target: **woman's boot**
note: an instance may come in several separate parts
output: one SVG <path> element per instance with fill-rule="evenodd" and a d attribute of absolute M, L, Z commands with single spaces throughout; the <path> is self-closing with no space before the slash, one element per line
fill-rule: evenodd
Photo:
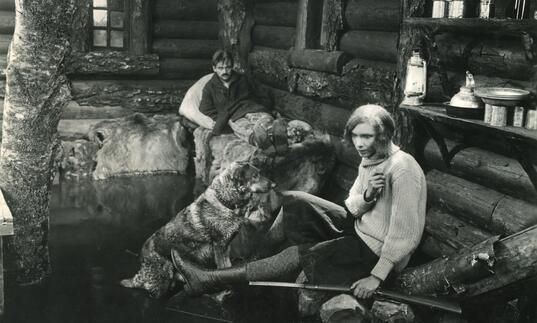
<path fill-rule="evenodd" d="M 245 283 L 249 281 L 274 279 L 294 273 L 298 274 L 299 264 L 299 255 L 297 246 L 292 246 L 273 256 L 248 263 L 245 265 L 213 270 L 205 270 L 181 258 L 177 251 L 172 249 L 171 254 L 173 264 L 185 281 L 184 290 L 191 295 L 200 295 L 204 293 L 218 291 L 230 284 Z"/>

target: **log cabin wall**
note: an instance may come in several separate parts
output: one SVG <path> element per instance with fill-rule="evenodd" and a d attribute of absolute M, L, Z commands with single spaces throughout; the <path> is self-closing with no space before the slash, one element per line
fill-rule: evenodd
<path fill-rule="evenodd" d="M 65 139 L 75 139 L 84 138 L 89 128 L 94 124 L 104 119 L 122 117 L 136 112 L 149 113 L 176 113 L 186 90 L 200 77 L 211 72 L 210 56 L 220 46 L 217 7 L 217 0 L 125 0 L 126 17 L 124 23 L 130 35 L 125 38 L 125 50 L 112 50 L 92 49 L 91 38 L 91 5 L 93 0 L 77 0 L 78 4 L 73 25 L 71 40 L 72 56 L 68 63 L 68 71 L 72 87 L 72 100 L 65 109 L 59 126 L 60 138 Z M 3 72 L 7 62 L 6 55 L 15 26 L 15 0 L 0 0 L 0 108 L 3 109 L 3 100 L 5 93 L 5 76 Z"/>
<path fill-rule="evenodd" d="M 416 155 L 427 172 L 428 192 L 428 209 L 425 234 L 421 250 L 433 257 L 450 254 L 464 247 L 468 247 L 496 234 L 510 235 L 537 224 L 537 191 L 531 177 L 535 177 L 537 137 L 534 131 L 510 127 L 496 128 L 470 121 L 459 123 L 444 117 L 442 109 L 434 110 L 434 103 L 448 102 L 464 83 L 465 71 L 473 73 L 477 87 L 499 86 L 528 89 L 534 95 L 523 105 L 527 108 L 536 105 L 535 95 L 537 70 L 535 66 L 534 46 L 528 45 L 537 34 L 537 25 L 534 20 L 503 20 L 505 1 L 498 1 L 496 9 L 498 19 L 488 20 L 474 18 L 456 19 L 431 19 L 431 3 L 423 0 L 404 0 L 404 13 L 399 44 L 398 77 L 403 81 L 407 61 L 413 48 L 420 48 L 428 63 L 428 92 L 422 112 L 407 115 L 408 109 L 403 108 L 405 131 L 413 147 L 417 147 Z M 536 9 L 533 3 L 531 13 Z"/>
<path fill-rule="evenodd" d="M 400 0 L 374 1 L 369 0 L 327 1 L 312 0 L 262 1 L 257 0 L 254 5 L 255 24 L 252 33 L 253 47 L 248 57 L 251 73 L 272 94 L 275 108 L 286 116 L 307 121 L 341 139 L 344 124 L 353 108 L 366 103 L 378 103 L 393 111 L 396 104 L 395 92 L 396 80 L 397 45 L 400 19 Z M 339 162 L 332 177 L 333 181 L 328 185 L 327 192 L 339 192 L 332 197 L 339 201 L 352 184 L 355 177 L 359 158 L 353 148 L 338 142 L 336 153 Z"/>

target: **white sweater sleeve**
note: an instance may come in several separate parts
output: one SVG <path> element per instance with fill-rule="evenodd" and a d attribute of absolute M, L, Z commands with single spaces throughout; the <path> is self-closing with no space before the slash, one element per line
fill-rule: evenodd
<path fill-rule="evenodd" d="M 365 185 L 363 184 L 364 178 L 364 172 L 360 172 L 355 181 L 349 192 L 348 198 L 344 201 L 345 205 L 348 210 L 354 217 L 359 218 L 365 213 L 370 210 L 375 203 L 375 201 L 368 202 L 364 200 L 364 193 L 362 187 Z"/>
<path fill-rule="evenodd" d="M 423 186 L 421 177 L 408 171 L 404 170 L 394 175 L 392 186 L 392 204 L 388 232 L 385 238 L 381 251 L 379 260 L 371 272 L 371 274 L 383 280 L 386 278 L 395 265 L 397 263 L 410 254 L 416 249 L 420 241 L 424 227 L 425 215 L 421 201 Z"/>

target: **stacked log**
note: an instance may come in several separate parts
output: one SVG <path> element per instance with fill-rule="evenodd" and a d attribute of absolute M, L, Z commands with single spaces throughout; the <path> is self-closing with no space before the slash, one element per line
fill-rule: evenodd
<path fill-rule="evenodd" d="M 271 48 L 267 47 L 255 46 L 249 54 L 248 60 L 252 74 L 257 79 L 266 84 L 281 90 L 287 90 L 288 86 L 288 76 L 290 72 L 290 69 L 287 62 L 288 51 L 284 50 Z"/>
<path fill-rule="evenodd" d="M 268 1 L 256 3 L 253 8 L 253 13 L 255 25 L 252 31 L 252 42 L 254 46 L 260 46 L 270 48 L 287 50 L 293 46 L 295 41 L 295 33 L 297 21 L 298 4 L 297 0 L 291 0 L 287 1 Z"/>
<path fill-rule="evenodd" d="M 533 186 L 528 176 L 520 165 L 516 160 L 488 151 L 477 148 L 466 148 L 457 153 L 450 162 L 449 168 L 444 165 L 438 146 L 431 139 L 426 146 L 424 151 L 425 159 L 430 166 L 451 174 L 493 189 L 505 194 L 522 199 L 530 203 L 537 203 L 537 192 Z M 454 141 L 446 140 L 447 148 L 451 151 L 456 145 Z"/>
<path fill-rule="evenodd" d="M 340 49 L 358 58 L 376 60 L 394 63 L 397 61 L 397 50 L 398 32 L 372 31 L 352 30 L 347 32 L 341 37 L 340 44 Z"/>
<path fill-rule="evenodd" d="M 9 34 L 7 35 L 13 34 L 14 30 L 15 22 L 15 12 L 9 11 L 0 11 L 0 34 Z"/>
<path fill-rule="evenodd" d="M 382 1 L 372 0 L 352 0 L 347 3 L 345 14 L 345 18 L 350 30 L 362 30 L 389 31 L 398 32 L 401 18 L 401 2 L 397 0 L 386 0 Z"/>
<path fill-rule="evenodd" d="M 498 192 L 480 185 L 436 170 L 432 170 L 427 174 L 428 190 L 428 201 L 430 205 L 434 205 L 452 214 L 456 214 L 459 217 L 463 218 L 472 223 L 491 232 L 499 234 L 513 234 L 537 223 L 537 209 L 534 205 Z"/>
<path fill-rule="evenodd" d="M 222 44 L 218 39 L 219 26 L 218 21 L 217 0 L 191 0 L 183 1 L 179 4 L 172 0 L 156 0 L 154 5 L 153 24 L 153 40 L 151 50 L 160 55 L 160 77 L 166 79 L 181 79 L 186 80 L 197 79 L 211 71 L 211 63 L 210 59 L 215 51 L 222 48 Z"/>

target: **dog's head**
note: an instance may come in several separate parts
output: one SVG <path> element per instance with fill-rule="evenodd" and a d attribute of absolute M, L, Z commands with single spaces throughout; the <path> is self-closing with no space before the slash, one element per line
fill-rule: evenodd
<path fill-rule="evenodd" d="M 210 186 L 215 192 L 220 202 L 230 209 L 241 207 L 248 203 L 253 193 L 264 193 L 268 192 L 275 187 L 275 183 L 260 174 L 259 169 L 245 162 L 234 162 L 216 177 L 213 181 Z"/>

